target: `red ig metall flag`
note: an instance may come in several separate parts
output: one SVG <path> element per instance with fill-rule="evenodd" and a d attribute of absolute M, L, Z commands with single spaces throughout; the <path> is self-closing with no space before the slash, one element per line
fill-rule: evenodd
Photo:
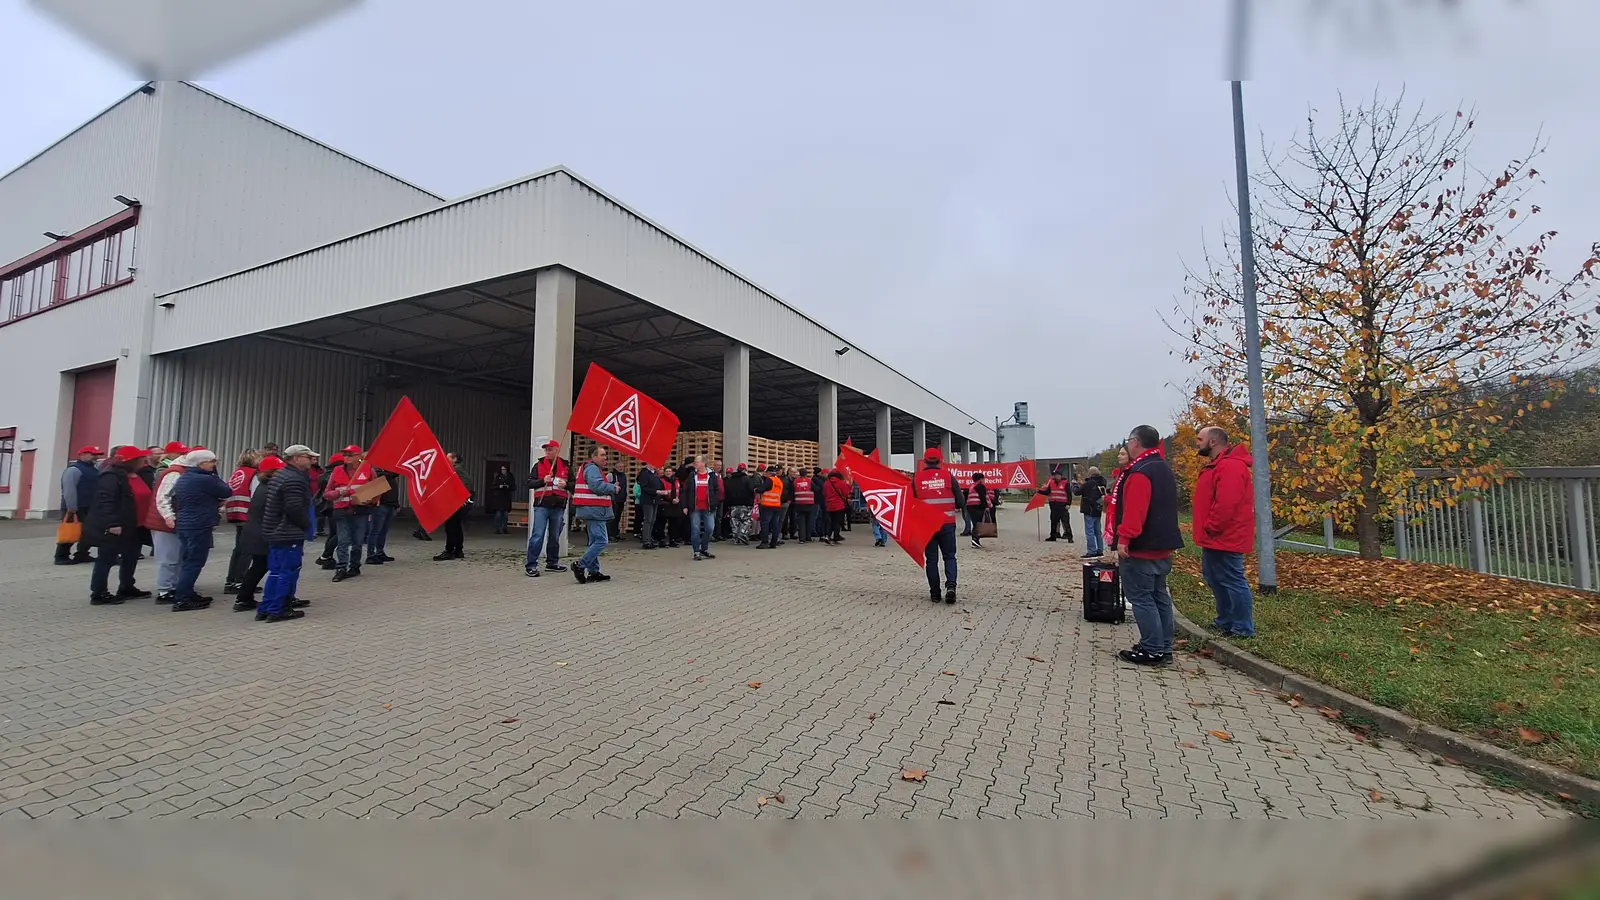
<path fill-rule="evenodd" d="M 946 515 L 930 504 L 913 496 L 911 481 L 906 476 L 859 452 L 842 448 L 834 467 L 847 473 L 862 490 L 863 497 L 873 516 L 894 541 L 919 565 L 924 564 L 926 547 L 935 534 L 948 522 Z"/>
<path fill-rule="evenodd" d="M 623 382 L 598 365 L 591 363 L 572 411 L 567 430 L 588 436 L 601 444 L 659 467 L 667 463 L 675 446 L 679 425 L 679 418 L 654 400 Z"/>
<path fill-rule="evenodd" d="M 366 460 L 370 465 L 398 473 L 406 478 L 408 501 L 420 525 L 427 531 L 434 531 L 467 502 L 470 495 L 434 434 L 408 397 L 403 397 L 368 450 Z"/>

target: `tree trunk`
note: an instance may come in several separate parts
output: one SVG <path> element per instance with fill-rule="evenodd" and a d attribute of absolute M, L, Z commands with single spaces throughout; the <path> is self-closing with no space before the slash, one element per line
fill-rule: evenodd
<path fill-rule="evenodd" d="M 1360 557 L 1364 559 L 1382 559 L 1382 544 L 1378 521 L 1378 516 L 1383 504 L 1378 485 L 1377 468 L 1378 457 L 1377 449 L 1364 439 L 1363 444 L 1359 451 L 1359 471 L 1360 485 L 1358 496 L 1356 528 Z"/>

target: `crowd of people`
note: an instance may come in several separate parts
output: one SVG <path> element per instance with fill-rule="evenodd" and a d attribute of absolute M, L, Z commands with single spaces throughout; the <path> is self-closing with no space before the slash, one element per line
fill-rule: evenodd
<path fill-rule="evenodd" d="M 90 564 L 90 603 L 99 606 L 152 597 L 179 612 L 206 609 L 214 600 L 197 589 L 219 525 L 233 524 L 236 538 L 223 586 L 238 611 L 254 611 L 261 622 L 299 619 L 310 602 L 297 596 L 305 543 L 327 535 L 317 562 L 338 583 L 360 576 L 362 567 L 395 561 L 386 551 L 388 532 L 399 506 L 400 475 L 367 465 L 361 446 L 349 445 L 327 461 L 303 444 L 280 450 L 274 443 L 240 454 L 229 479 L 222 478 L 214 451 L 173 442 L 159 446 L 83 447 L 61 476 L 63 519 L 79 533 L 56 545 L 56 565 Z M 839 470 L 738 466 L 722 469 L 701 455 L 659 471 L 646 464 L 632 483 L 600 446 L 574 472 L 553 440 L 529 473 L 530 510 L 525 575 L 570 571 L 580 585 L 610 581 L 599 560 L 618 531 L 625 503 L 633 502 L 635 534 L 645 550 L 689 546 L 694 561 L 715 560 L 714 542 L 772 550 L 788 542 L 838 544 L 851 529 L 853 510 L 872 523 L 875 546 L 885 546 L 889 536 L 867 512 L 858 488 Z M 1058 470 L 1039 491 L 1051 506 L 1051 541 L 1072 541 L 1070 509 L 1075 498 L 1085 524 L 1086 558 L 1116 566 L 1141 637 L 1121 658 L 1136 665 L 1164 665 L 1172 660 L 1174 630 L 1169 578 L 1173 553 L 1183 547 L 1176 482 L 1156 428 L 1139 425 L 1121 449 L 1110 482 L 1091 466 L 1081 482 Z M 1253 601 L 1243 563 L 1254 537 L 1250 454 L 1219 427 L 1200 429 L 1195 452 L 1206 458 L 1194 490 L 1192 530 L 1217 607 L 1213 626 L 1232 637 L 1254 636 Z M 957 518 L 977 548 L 1001 500 L 979 472 L 966 490 L 944 466 L 939 448 L 929 448 L 912 480 L 912 494 L 941 510 L 948 520 L 923 551 L 931 601 L 957 602 Z M 448 456 L 470 498 L 444 523 L 445 547 L 435 561 L 464 558 L 464 519 L 475 503 L 472 483 L 452 453 Z M 506 533 L 518 484 L 503 465 L 487 485 L 495 532 Z M 569 567 L 560 561 L 567 508 L 588 535 L 585 553 Z M 156 560 L 155 591 L 140 589 L 134 576 L 148 546 Z"/>

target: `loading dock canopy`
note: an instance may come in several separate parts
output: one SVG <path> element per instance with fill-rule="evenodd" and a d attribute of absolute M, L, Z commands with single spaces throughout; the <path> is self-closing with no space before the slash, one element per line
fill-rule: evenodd
<path fill-rule="evenodd" d="M 579 376 L 590 360 L 598 362 L 670 405 L 689 429 L 721 425 L 723 354 L 732 342 L 750 347 L 750 432 L 773 438 L 817 437 L 819 378 L 839 386 L 839 435 L 870 445 L 877 405 L 893 407 L 896 450 L 910 453 L 914 418 L 927 422 L 930 444 L 948 432 L 988 448 L 996 443 L 992 429 L 564 169 L 556 169 L 255 267 L 162 295 L 153 352 L 169 353 L 253 334 L 356 354 L 489 390 L 523 391 L 532 383 L 536 272 L 558 268 L 576 273 L 578 286 L 573 309 L 573 361 Z"/>

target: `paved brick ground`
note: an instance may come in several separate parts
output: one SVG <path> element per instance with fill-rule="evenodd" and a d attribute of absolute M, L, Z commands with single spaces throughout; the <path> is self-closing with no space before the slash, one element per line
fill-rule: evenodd
<path fill-rule="evenodd" d="M 928 603 L 921 575 L 895 548 L 875 550 L 859 529 L 843 548 L 789 545 L 772 552 L 727 547 L 714 562 L 692 563 L 686 552 L 613 552 L 610 584 L 582 588 L 566 577 L 526 580 L 513 542 L 473 535 L 465 563 L 429 562 L 439 545 L 396 538 L 397 562 L 335 587 L 313 568 L 300 594 L 314 601 L 306 620 L 269 626 L 231 612 L 219 593 L 224 544 L 201 583 L 219 594 L 215 609 L 178 615 L 148 602 L 89 607 L 86 568 L 49 566 L 49 540 L 21 530 L 0 532 L 0 682 L 0 817 L 673 817 L 1538 818 L 1564 815 L 1541 799 L 1497 790 L 1470 772 L 1432 763 L 1401 746 L 1363 744 L 1313 711 L 1293 709 L 1238 675 L 1192 656 L 1170 671 L 1138 671 L 1113 659 L 1133 638 L 1132 627 L 1087 626 L 1077 614 L 1077 576 L 1059 545 L 1036 543 L 1031 515 L 986 551 L 961 550 L 963 601 L 952 608 Z M 902 769 L 926 769 L 925 782 L 902 781 Z"/>

